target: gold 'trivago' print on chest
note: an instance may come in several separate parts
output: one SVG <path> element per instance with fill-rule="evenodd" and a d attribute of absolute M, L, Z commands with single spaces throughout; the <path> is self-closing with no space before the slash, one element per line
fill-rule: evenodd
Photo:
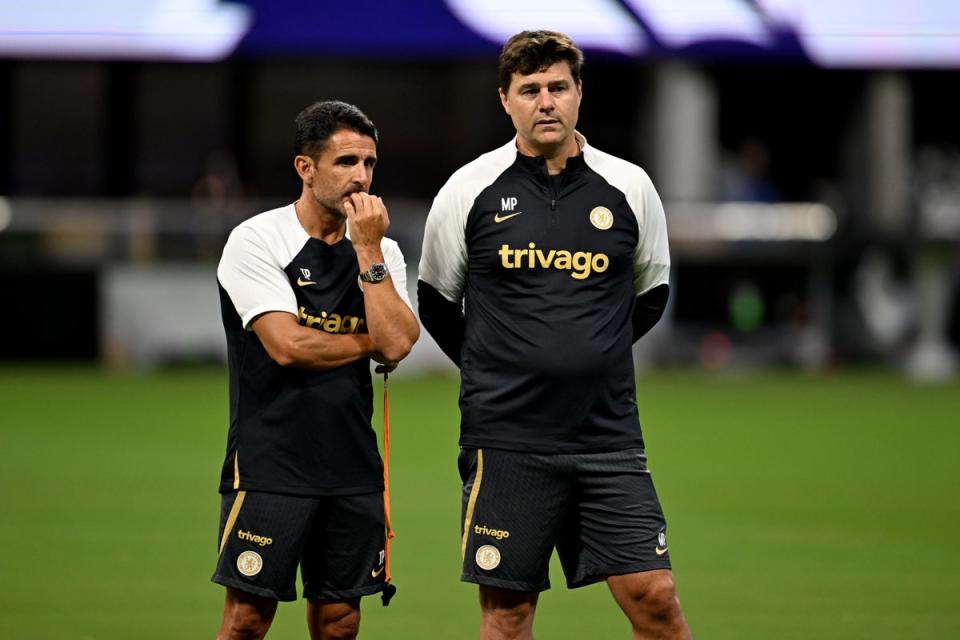
<path fill-rule="evenodd" d="M 307 312 L 305 306 L 300 306 L 298 310 L 298 318 L 300 325 L 321 330 L 333 334 L 357 334 L 365 324 L 365 319 L 350 315 L 341 315 L 337 313 L 322 311 L 317 316 Z"/>

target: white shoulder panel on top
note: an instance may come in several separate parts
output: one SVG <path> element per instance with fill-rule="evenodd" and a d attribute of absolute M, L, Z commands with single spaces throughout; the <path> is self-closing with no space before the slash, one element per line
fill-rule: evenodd
<path fill-rule="evenodd" d="M 426 222 L 419 272 L 419 278 L 435 288 L 449 301 L 458 303 L 462 300 L 467 264 L 467 251 L 465 237 L 467 217 L 477 197 L 516 161 L 516 144 L 515 139 L 501 147 L 485 154 L 456 171 L 438 193 L 434 200 Z"/>
<path fill-rule="evenodd" d="M 284 311 L 296 315 L 297 311 L 296 299 L 284 269 L 303 247 L 309 237 L 300 225 L 293 204 L 259 214 L 238 225 L 231 233 L 225 246 L 217 271 L 218 280 L 228 294 L 242 321 L 244 328 L 249 329 L 250 322 L 257 316 L 268 311 Z"/>
<path fill-rule="evenodd" d="M 623 193 L 637 220 L 639 232 L 638 243 L 634 253 L 634 288 L 637 295 L 643 294 L 658 285 L 667 283 L 669 279 L 670 259 L 665 214 L 661 200 L 652 182 L 646 172 L 638 166 L 587 145 L 584 139 L 583 153 L 585 161 L 589 167 L 603 177 L 609 184 Z"/>

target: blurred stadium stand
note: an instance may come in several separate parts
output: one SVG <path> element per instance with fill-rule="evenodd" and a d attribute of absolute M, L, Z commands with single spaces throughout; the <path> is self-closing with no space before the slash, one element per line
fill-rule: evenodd
<path fill-rule="evenodd" d="M 538 2 L 511 18 L 526 26 L 566 28 L 589 43 L 580 128 L 593 145 L 646 167 L 666 202 L 674 256 L 674 292 L 667 320 L 636 349 L 639 364 L 681 363 L 714 368 L 777 364 L 815 369 L 848 363 L 883 363 L 924 379 L 955 376 L 960 330 L 960 95 L 953 90 L 960 67 L 960 30 L 929 26 L 960 24 L 960 12 L 949 4 L 922 0 L 905 15 L 883 16 L 863 2 L 845 3 L 872 17 L 837 50 L 829 47 L 827 3 L 809 2 L 808 12 L 790 12 L 804 2 L 721 2 L 689 23 L 661 1 L 635 0 L 594 4 L 592 31 L 579 35 L 575 10 L 569 26 L 550 23 Z M 300 192 L 292 161 L 292 118 L 309 102 L 333 97 L 357 103 L 382 131 L 374 189 L 391 207 L 392 229 L 407 257 L 412 290 L 423 222 L 433 195 L 453 170 L 513 135 L 495 93 L 497 41 L 515 25 L 490 24 L 471 2 L 371 3 L 342 9 L 253 1 L 220 4 L 197 1 L 193 10 L 216 12 L 218 26 L 241 29 L 228 53 L 177 49 L 119 50 L 72 39 L 71 48 L 39 47 L 40 26 L 0 34 L 0 279 L 6 299 L 0 360 L 96 359 L 124 367 L 223 358 L 213 271 L 227 232 L 248 215 L 288 202 Z M 361 8 L 372 18 L 362 42 L 337 34 Z M 427 335 L 408 366 L 446 367 Z M 878 25 L 893 29 L 884 49 L 869 37 Z M 5 25 L 18 24 L 27 10 L 3 6 Z"/>

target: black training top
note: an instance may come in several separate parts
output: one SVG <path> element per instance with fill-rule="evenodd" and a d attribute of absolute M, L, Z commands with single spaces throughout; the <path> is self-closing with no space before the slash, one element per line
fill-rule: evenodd
<path fill-rule="evenodd" d="M 458 170 L 437 195 L 427 221 L 419 277 L 451 302 L 464 301 L 465 330 L 461 358 L 461 445 L 543 452 L 607 451 L 644 445 L 638 423 L 632 353 L 632 314 L 635 297 L 668 282 L 669 262 L 665 221 L 661 202 L 645 171 L 636 166 L 592 148 L 577 134 L 583 154 L 568 160 L 564 173 L 549 177 L 544 159 L 520 155 L 513 141 Z"/>
<path fill-rule="evenodd" d="M 382 467 L 372 426 L 372 390 L 369 358 L 323 372 L 282 367 L 270 358 L 256 334 L 248 326 L 259 314 L 279 310 L 297 316 L 301 325 L 335 334 L 366 333 L 364 301 L 358 282 L 359 269 L 356 254 L 348 237 L 332 245 L 310 237 L 299 223 L 293 204 L 252 217 L 232 231 L 218 267 L 222 316 L 227 339 L 230 392 L 230 424 L 220 484 L 221 493 L 239 489 L 302 495 L 334 495 L 382 491 Z M 381 246 L 398 293 L 408 304 L 404 259 L 395 241 L 384 239 Z"/>

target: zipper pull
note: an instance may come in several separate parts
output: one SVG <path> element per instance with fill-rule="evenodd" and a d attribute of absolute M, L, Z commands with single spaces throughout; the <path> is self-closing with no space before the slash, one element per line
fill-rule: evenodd
<path fill-rule="evenodd" d="M 556 209 L 556 199 L 552 199 L 551 202 L 551 211 L 555 211 Z"/>

